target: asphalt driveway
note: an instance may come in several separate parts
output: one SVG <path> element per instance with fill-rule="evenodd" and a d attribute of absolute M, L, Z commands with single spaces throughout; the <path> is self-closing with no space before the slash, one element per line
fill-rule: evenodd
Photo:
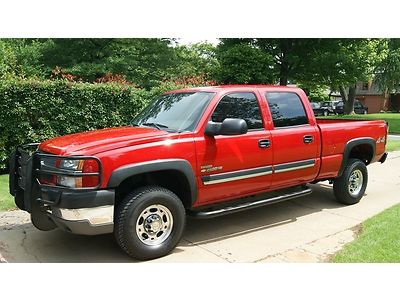
<path fill-rule="evenodd" d="M 183 239 L 177 248 L 169 255 L 151 262 L 316 262 L 325 261 L 344 244 L 354 239 L 354 232 L 359 224 L 366 219 L 395 204 L 400 203 L 400 152 L 391 152 L 385 164 L 376 163 L 368 167 L 369 173 L 369 183 L 366 194 L 359 204 L 351 206 L 344 206 L 335 202 L 331 185 L 326 182 L 311 186 L 314 191 L 311 195 L 289 201 L 209 220 L 188 219 L 187 229 Z M 123 254 L 114 241 L 112 235 L 94 236 L 79 236 L 57 230 L 45 232 L 35 229 L 30 223 L 28 214 L 22 211 L 0 212 L 0 261 L 7 262 L 136 262 Z"/>

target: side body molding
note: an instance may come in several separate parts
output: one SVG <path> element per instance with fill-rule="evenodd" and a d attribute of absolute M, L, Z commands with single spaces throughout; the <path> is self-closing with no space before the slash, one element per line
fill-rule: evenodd
<path fill-rule="evenodd" d="M 181 159 L 166 159 L 164 160 L 159 160 L 151 161 L 140 163 L 132 164 L 121 167 L 113 171 L 108 182 L 107 187 L 110 188 L 114 188 L 118 187 L 120 183 L 131 176 L 153 172 L 170 170 L 177 171 L 183 174 L 187 180 L 190 188 L 190 195 L 191 197 L 190 202 L 193 204 L 197 199 L 197 188 L 196 179 L 192 168 L 189 162 L 185 160 Z"/>
<path fill-rule="evenodd" d="M 375 156 L 376 148 L 376 143 L 374 139 L 369 137 L 364 137 L 362 138 L 357 138 L 349 141 L 346 145 L 344 150 L 342 163 L 339 171 L 338 176 L 342 176 L 345 166 L 346 166 L 351 152 L 354 147 L 365 144 L 370 145 L 372 148 L 372 155 L 371 159 Z"/>

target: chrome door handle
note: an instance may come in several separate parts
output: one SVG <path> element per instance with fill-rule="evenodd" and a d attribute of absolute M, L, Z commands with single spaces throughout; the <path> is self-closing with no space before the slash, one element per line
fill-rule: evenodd
<path fill-rule="evenodd" d="M 259 147 L 262 148 L 269 148 L 271 144 L 269 139 L 262 139 L 264 140 L 259 140 L 258 143 Z"/>
<path fill-rule="evenodd" d="M 310 135 L 305 135 L 303 138 L 303 142 L 307 144 L 311 143 L 312 141 L 313 143 L 314 137 Z"/>

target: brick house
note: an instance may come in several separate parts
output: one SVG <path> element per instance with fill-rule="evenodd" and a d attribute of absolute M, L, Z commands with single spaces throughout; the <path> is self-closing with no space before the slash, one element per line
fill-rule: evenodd
<path fill-rule="evenodd" d="M 378 86 L 373 80 L 369 82 L 358 82 L 356 88 L 356 94 L 355 98 L 361 102 L 368 107 L 368 113 L 378 113 L 382 111 L 400 112 L 400 88 L 396 89 L 396 92 L 386 94 L 380 90 Z M 337 92 L 331 92 L 329 95 L 332 100 L 341 100 L 341 95 Z"/>
<path fill-rule="evenodd" d="M 378 113 L 381 111 L 400 111 L 400 93 L 396 91 L 396 93 L 386 93 L 382 92 L 374 81 L 368 82 L 361 82 L 357 83 L 356 92 L 355 98 L 359 100 L 368 107 L 368 113 Z"/>

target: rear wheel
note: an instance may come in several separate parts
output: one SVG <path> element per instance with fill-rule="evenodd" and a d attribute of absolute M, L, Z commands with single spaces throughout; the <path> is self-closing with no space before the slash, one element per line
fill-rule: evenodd
<path fill-rule="evenodd" d="M 338 202 L 349 205 L 358 203 L 363 196 L 365 192 L 367 186 L 368 178 L 368 174 L 366 166 L 361 160 L 357 159 L 350 159 L 347 164 L 344 170 L 342 175 L 334 180 L 333 188 L 335 196 Z"/>
<path fill-rule="evenodd" d="M 182 236 L 185 227 L 186 219 L 185 210 L 181 201 L 175 194 L 165 188 L 154 186 L 148 186 L 134 191 L 125 198 L 116 209 L 114 234 L 118 244 L 127 254 L 134 258 L 142 260 L 152 259 L 166 255 L 175 248 Z"/>

